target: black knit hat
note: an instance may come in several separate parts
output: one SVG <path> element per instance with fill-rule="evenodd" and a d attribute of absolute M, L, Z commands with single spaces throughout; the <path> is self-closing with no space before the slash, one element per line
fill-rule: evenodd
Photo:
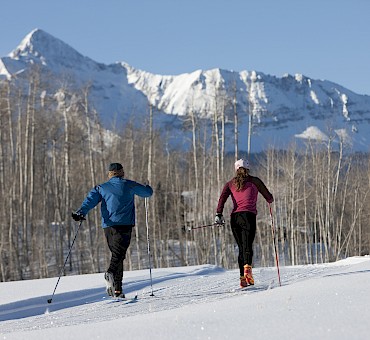
<path fill-rule="evenodd" d="M 124 168 L 123 167 L 120 163 L 111 163 L 109 166 L 109 171 L 118 171 Z"/>

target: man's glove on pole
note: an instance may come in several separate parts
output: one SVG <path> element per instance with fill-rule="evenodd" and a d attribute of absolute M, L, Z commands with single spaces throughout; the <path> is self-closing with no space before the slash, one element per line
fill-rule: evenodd
<path fill-rule="evenodd" d="M 72 218 L 76 221 L 81 221 L 86 220 L 83 214 L 76 212 L 72 212 Z"/>

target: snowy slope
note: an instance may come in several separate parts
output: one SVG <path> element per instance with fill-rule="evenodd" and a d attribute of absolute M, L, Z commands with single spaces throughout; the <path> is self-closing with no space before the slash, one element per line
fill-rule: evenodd
<path fill-rule="evenodd" d="M 18 47 L 6 57 L 0 58 L 0 79 L 23 79 L 27 82 L 27 72 L 37 64 L 46 78 L 49 72 L 57 76 L 58 81 L 49 88 L 50 95 L 54 93 L 61 87 L 67 85 L 81 87 L 89 86 L 91 101 L 108 129 L 115 120 L 126 122 L 134 118 L 141 123 L 148 114 L 148 102 L 155 107 L 155 120 L 158 127 L 164 127 L 168 133 L 168 127 L 174 125 L 172 135 L 179 136 L 180 120 L 193 112 L 199 117 L 211 119 L 215 112 L 220 116 L 221 112 L 225 111 L 227 121 L 233 122 L 234 103 L 240 120 L 240 149 L 246 149 L 248 115 L 253 114 L 253 130 L 252 151 L 259 151 L 270 144 L 284 147 L 294 140 L 316 139 L 317 131 L 321 141 L 332 138 L 343 141 L 354 150 L 369 151 L 370 121 L 370 96 L 357 94 L 337 84 L 324 80 L 315 80 L 300 74 L 278 77 L 254 71 L 231 71 L 219 69 L 201 70 L 179 75 L 158 75 L 137 69 L 123 62 L 109 65 L 98 63 L 82 55 L 65 43 L 40 29 L 36 29 L 27 35 Z M 228 132 L 231 141 L 233 128 L 229 123 Z M 227 149 L 233 149 L 231 142 L 226 144 Z"/>
<path fill-rule="evenodd" d="M 242 338 L 263 339 L 368 339 L 368 322 L 370 299 L 368 285 L 370 277 L 370 256 L 349 258 L 332 264 L 281 267 L 282 287 L 277 286 L 277 268 L 255 268 L 256 285 L 241 292 L 238 287 L 238 270 L 227 270 L 209 265 L 161 269 L 153 269 L 154 297 L 150 296 L 151 290 L 148 270 L 125 272 L 124 284 L 127 295 L 139 294 L 138 302 L 126 305 L 105 298 L 102 274 L 62 277 L 52 304 L 46 303 L 56 283 L 56 278 L 39 280 L 0 283 L 0 333 L 2 339 L 113 339 L 231 339 Z"/>

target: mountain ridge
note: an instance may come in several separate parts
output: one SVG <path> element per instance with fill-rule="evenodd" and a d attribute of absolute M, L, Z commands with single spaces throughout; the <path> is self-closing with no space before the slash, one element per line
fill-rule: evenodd
<path fill-rule="evenodd" d="M 91 84 L 90 98 L 105 125 L 108 126 L 115 114 L 120 113 L 124 121 L 133 117 L 139 118 L 147 113 L 149 104 L 156 108 L 158 119 L 157 126 L 161 127 L 165 121 L 167 130 L 170 120 L 185 119 L 192 111 L 201 119 L 212 121 L 216 112 L 218 118 L 224 113 L 226 122 L 233 122 L 236 111 L 240 121 L 240 144 L 245 148 L 248 119 L 252 116 L 253 128 L 254 151 L 259 151 L 264 148 L 269 139 L 280 148 L 291 140 L 304 139 L 316 140 L 319 135 L 322 142 L 333 137 L 328 134 L 333 133 L 338 142 L 343 141 L 355 151 L 369 151 L 370 119 L 370 96 L 357 94 L 341 85 L 325 80 L 315 80 L 301 74 L 286 74 L 281 78 L 255 71 L 233 71 L 217 68 L 209 70 L 198 70 L 177 75 L 160 75 L 137 69 L 122 61 L 108 65 L 96 62 L 84 56 L 64 42 L 40 29 L 35 29 L 25 37 L 19 45 L 6 57 L 0 58 L 0 79 L 11 79 L 25 75 L 32 65 L 39 65 L 42 70 L 58 75 L 69 73 L 74 79 L 77 85 Z M 228 126 L 228 133 L 232 135 L 232 127 Z M 50 92 L 57 92 L 56 88 Z"/>

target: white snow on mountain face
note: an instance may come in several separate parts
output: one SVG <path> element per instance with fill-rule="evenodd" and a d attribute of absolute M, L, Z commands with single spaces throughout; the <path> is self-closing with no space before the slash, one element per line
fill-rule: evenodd
<path fill-rule="evenodd" d="M 6 57 L 1 59 L 9 73 L 18 75 L 27 74 L 27 70 L 33 65 L 40 66 L 42 71 L 53 73 L 56 77 L 55 88 L 48 89 L 50 94 L 56 93 L 60 87 L 71 86 L 82 88 L 89 88 L 91 98 L 97 111 L 102 114 L 102 118 L 108 126 L 115 115 L 120 114 L 130 115 L 134 114 L 137 106 L 145 107 L 147 100 L 143 94 L 128 85 L 126 70 L 118 64 L 106 65 L 98 63 L 82 55 L 60 40 L 53 37 L 44 31 L 37 29 L 28 34 L 18 47 Z M 4 73 L 0 71 L 0 76 Z"/>
<path fill-rule="evenodd" d="M 315 139 L 319 130 L 320 141 L 324 135 L 331 139 L 345 136 L 348 145 L 352 145 L 353 150 L 369 151 L 370 121 L 370 96 L 356 94 L 340 85 L 328 81 L 311 79 L 301 74 L 293 76 L 287 74 L 280 78 L 255 71 L 230 71 L 219 69 L 203 70 L 177 75 L 159 75 L 136 69 L 124 62 L 108 65 L 98 63 L 82 55 L 65 43 L 40 29 L 36 29 L 27 35 L 18 47 L 6 57 L 0 58 L 0 79 L 26 78 L 27 71 L 34 65 L 39 65 L 43 73 L 51 72 L 60 80 L 48 90 L 52 95 L 67 82 L 79 87 L 89 87 L 91 101 L 106 127 L 110 128 L 113 121 L 125 122 L 135 118 L 141 123 L 148 113 L 148 102 L 155 107 L 157 127 L 165 126 L 167 133 L 170 125 L 174 124 L 172 135 L 179 139 L 179 120 L 193 112 L 199 117 L 212 120 L 215 112 L 219 118 L 224 111 L 226 122 L 233 122 L 234 109 L 238 112 L 241 151 L 246 149 L 248 115 L 252 114 L 253 122 L 252 151 L 260 151 L 270 144 L 281 147 L 296 138 L 304 138 Z M 231 140 L 226 144 L 227 149 L 233 149 L 232 140 L 233 127 L 229 123 L 226 131 Z"/>
<path fill-rule="evenodd" d="M 329 140 L 328 136 L 315 126 L 311 126 L 307 128 L 303 133 L 295 135 L 297 138 L 308 139 L 316 140 L 325 142 Z"/>
<path fill-rule="evenodd" d="M 330 141 L 330 136 L 329 136 L 315 126 L 310 126 L 303 132 L 294 136 L 298 138 L 311 141 L 323 142 L 326 143 Z M 352 147 L 352 141 L 346 129 L 336 129 L 338 130 L 334 130 L 335 136 L 337 136 L 339 142 L 340 142 L 344 143 L 342 144 L 348 147 Z"/>

